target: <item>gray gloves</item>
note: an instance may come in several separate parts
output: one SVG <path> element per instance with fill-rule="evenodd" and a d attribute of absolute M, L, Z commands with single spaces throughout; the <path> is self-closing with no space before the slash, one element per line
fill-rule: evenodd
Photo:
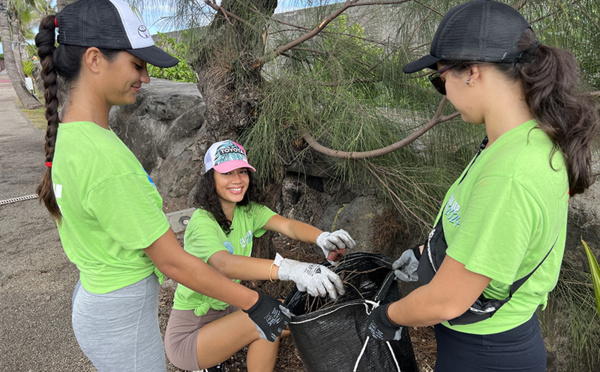
<path fill-rule="evenodd" d="M 280 280 L 291 280 L 295 282 L 300 292 L 307 292 L 312 296 L 318 296 L 325 297 L 328 293 L 331 299 L 336 300 L 338 295 L 343 295 L 345 292 L 341 278 L 335 273 L 326 267 L 318 264 L 306 263 L 288 259 L 282 259 L 278 253 L 274 263 L 279 266 L 278 276 Z"/>
<path fill-rule="evenodd" d="M 405 282 L 418 281 L 417 268 L 418 270 L 419 262 L 416 257 L 413 249 L 408 249 L 393 263 L 392 268 L 393 269 L 397 279 Z"/>
<path fill-rule="evenodd" d="M 326 232 L 321 233 L 317 238 L 316 243 L 322 250 L 328 261 L 333 264 L 344 254 L 346 249 L 352 249 L 357 245 L 348 232 L 342 229 L 330 233 Z"/>

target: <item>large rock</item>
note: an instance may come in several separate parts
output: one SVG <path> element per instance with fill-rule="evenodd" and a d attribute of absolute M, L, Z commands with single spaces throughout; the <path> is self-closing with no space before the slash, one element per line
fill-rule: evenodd
<path fill-rule="evenodd" d="M 585 240 L 589 245 L 597 260 L 600 258 L 600 183 L 598 181 L 582 194 L 577 195 L 570 199 L 569 203 L 570 205 L 567 232 L 567 239 L 564 260 L 570 264 L 576 269 L 589 272 L 589 264 L 581 239 Z"/>
<path fill-rule="evenodd" d="M 152 79 L 151 83 L 144 86 L 138 96 L 135 104 L 112 108 L 110 116 L 109 125 L 138 158 L 159 189 L 163 197 L 176 197 L 187 196 L 194 185 L 203 165 L 196 143 L 204 122 L 203 113 L 205 109 L 205 103 L 195 84 L 173 82 L 160 79 Z"/>

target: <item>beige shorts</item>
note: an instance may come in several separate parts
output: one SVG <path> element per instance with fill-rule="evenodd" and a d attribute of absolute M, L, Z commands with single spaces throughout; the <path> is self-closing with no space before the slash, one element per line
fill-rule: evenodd
<path fill-rule="evenodd" d="M 196 316 L 193 310 L 172 310 L 169 318 L 164 341 L 166 354 L 170 362 L 178 368 L 186 370 L 199 370 L 197 355 L 197 335 L 200 329 L 205 325 L 236 311 L 237 307 L 230 306 L 224 310 L 219 311 L 211 309 L 204 316 Z"/>

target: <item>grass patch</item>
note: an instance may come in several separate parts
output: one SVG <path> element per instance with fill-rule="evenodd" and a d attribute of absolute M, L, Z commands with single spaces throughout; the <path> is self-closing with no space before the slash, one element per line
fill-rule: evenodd
<path fill-rule="evenodd" d="M 600 343 L 600 324 L 597 320 L 598 315 L 595 303 L 594 291 L 590 274 L 573 268 L 570 264 L 564 261 L 560 276 L 557 286 L 550 295 L 547 309 L 540 314 L 542 330 L 545 340 L 549 358 L 555 370 L 562 371 L 597 371 L 600 366 L 600 355 L 597 350 Z"/>
<path fill-rule="evenodd" d="M 29 109 L 20 108 L 21 110 L 31 123 L 38 129 L 42 131 L 46 129 L 48 123 L 45 117 L 45 108 L 40 109 L 28 110 Z"/>

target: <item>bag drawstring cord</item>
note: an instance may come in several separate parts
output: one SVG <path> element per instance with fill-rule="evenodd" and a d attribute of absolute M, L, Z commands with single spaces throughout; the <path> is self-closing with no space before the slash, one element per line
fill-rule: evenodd
<path fill-rule="evenodd" d="M 367 336 L 360 353 L 357 359 L 354 367 L 353 372 L 356 372 L 361 359 L 366 349 L 368 343 L 370 339 L 370 336 Z M 367 315 L 370 315 L 371 311 L 378 307 L 380 305 L 380 301 L 375 302 L 369 300 L 365 300 L 365 304 L 366 310 Z M 396 366 L 398 372 L 402 372 L 389 341 L 385 341 L 388 348 Z M 368 304 L 372 304 L 372 308 L 370 311 Z"/>

